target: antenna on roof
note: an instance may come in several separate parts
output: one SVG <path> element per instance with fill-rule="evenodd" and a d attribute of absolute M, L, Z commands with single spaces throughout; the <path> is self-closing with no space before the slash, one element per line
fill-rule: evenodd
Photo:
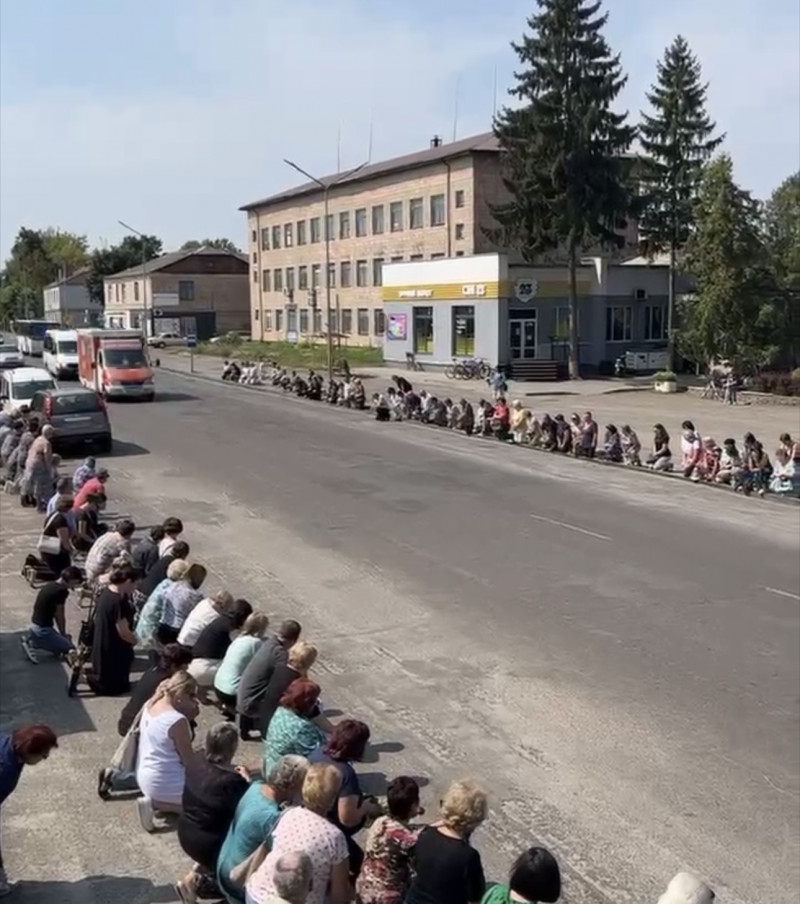
<path fill-rule="evenodd" d="M 367 162 L 370 163 L 372 154 L 373 144 L 373 120 L 371 116 L 369 127 L 368 148 L 367 158 Z"/>
<path fill-rule="evenodd" d="M 452 139 L 455 143 L 457 135 L 457 129 L 459 109 L 459 98 L 460 80 L 460 76 L 457 77 L 455 92 L 454 112 L 453 131 Z"/>
<path fill-rule="evenodd" d="M 337 174 L 341 172 L 341 123 L 338 128 L 337 139 Z"/>
<path fill-rule="evenodd" d="M 496 63 L 494 68 L 493 85 L 493 100 L 492 121 L 493 125 L 496 118 L 497 108 L 497 78 L 498 72 Z"/>

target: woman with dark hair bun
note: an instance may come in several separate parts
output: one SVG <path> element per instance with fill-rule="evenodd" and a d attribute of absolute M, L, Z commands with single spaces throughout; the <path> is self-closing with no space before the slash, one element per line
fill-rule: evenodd
<path fill-rule="evenodd" d="M 15 789 L 25 766 L 35 765 L 47 759 L 51 751 L 58 747 L 58 740 L 52 729 L 43 724 L 33 724 L 16 729 L 10 733 L 0 733 L 0 807 Z M 0 847 L 0 897 L 9 894 L 12 888 L 7 879 Z"/>
<path fill-rule="evenodd" d="M 124 565 L 119 567 L 113 567 L 109 574 L 108 584 L 101 592 L 97 600 L 93 625 L 92 656 L 92 670 L 88 678 L 89 688 L 99 696 L 116 696 L 127 693 L 130 689 L 130 672 L 134 657 L 134 647 L 138 639 L 133 631 L 134 612 L 130 597 L 135 586 L 136 572 L 129 566 Z"/>

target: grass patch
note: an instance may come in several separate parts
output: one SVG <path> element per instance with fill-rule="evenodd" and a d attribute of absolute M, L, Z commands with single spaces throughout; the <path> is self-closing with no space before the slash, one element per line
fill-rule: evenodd
<path fill-rule="evenodd" d="M 327 348 L 325 344 L 243 341 L 239 342 L 201 343 L 197 349 L 198 353 L 224 358 L 234 358 L 238 360 L 274 360 L 283 366 L 301 369 L 308 368 L 321 370 L 327 366 Z M 378 366 L 383 364 L 383 357 L 381 348 L 353 346 L 334 347 L 334 364 L 345 359 L 353 369 L 365 366 Z"/>

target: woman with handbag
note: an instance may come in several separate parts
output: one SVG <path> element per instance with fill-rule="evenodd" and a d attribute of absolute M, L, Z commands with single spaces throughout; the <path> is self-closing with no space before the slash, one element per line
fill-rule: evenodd
<path fill-rule="evenodd" d="M 46 518 L 37 547 L 42 562 L 53 575 L 58 575 L 71 565 L 72 544 L 71 539 L 71 531 L 68 515 L 72 508 L 73 502 L 71 496 L 60 496 L 56 501 L 53 514 Z"/>

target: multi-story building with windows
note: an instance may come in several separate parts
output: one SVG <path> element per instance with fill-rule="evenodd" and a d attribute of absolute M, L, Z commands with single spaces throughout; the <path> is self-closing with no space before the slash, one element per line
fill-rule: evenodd
<path fill-rule="evenodd" d="M 494 224 L 490 207 L 503 195 L 497 142 L 491 132 L 447 144 L 435 137 L 424 151 L 363 167 L 352 176 L 332 175 L 243 206 L 247 215 L 251 278 L 250 289 L 252 334 L 254 339 L 300 341 L 326 335 L 329 328 L 343 343 L 365 345 L 383 344 L 385 333 L 382 286 L 383 264 L 461 257 L 498 250 L 485 232 Z M 326 277 L 329 283 L 332 313 L 330 325 L 326 316 Z M 325 275 L 326 243 L 331 265 Z"/>

